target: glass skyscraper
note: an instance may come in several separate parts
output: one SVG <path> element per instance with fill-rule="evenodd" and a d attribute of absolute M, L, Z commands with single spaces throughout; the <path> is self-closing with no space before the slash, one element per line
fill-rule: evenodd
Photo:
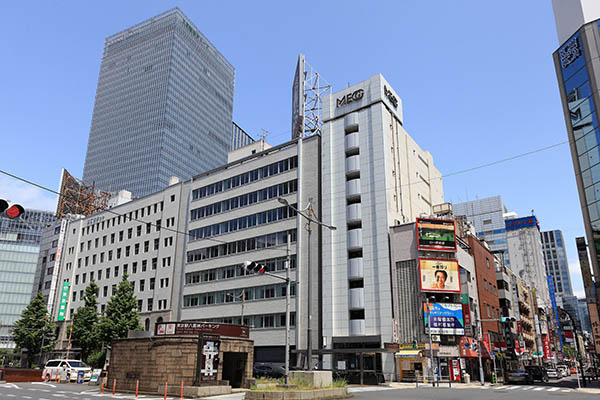
<path fill-rule="evenodd" d="M 600 100 L 598 89 L 600 82 L 600 67 L 596 61 L 600 58 L 600 43 L 597 39 L 600 35 L 600 2 L 585 0 L 554 0 L 553 4 L 560 45 L 553 55 L 564 112 L 573 161 L 592 266 L 592 270 L 597 282 L 600 277 L 600 146 L 600 132 L 598 128 L 597 106 Z"/>
<path fill-rule="evenodd" d="M 570 277 L 565 245 L 563 236 L 560 230 L 540 232 L 542 244 L 542 249 L 544 256 L 544 260 L 547 274 L 553 277 L 555 292 L 558 296 L 558 299 L 561 304 L 563 296 L 572 296 L 573 292 Z"/>
<path fill-rule="evenodd" d="M 95 184 L 97 189 L 114 192 L 125 189 L 140 197 L 160 190 L 167 186 L 172 175 L 186 180 L 202 172 L 225 164 L 232 138 L 232 119 L 234 84 L 234 68 L 181 11 L 175 8 L 107 38 L 104 45 L 83 176 L 84 181 Z"/>
<path fill-rule="evenodd" d="M 12 340 L 9 329 L 20 317 L 21 312 L 30 302 L 39 253 L 41 236 L 44 229 L 56 220 L 52 212 L 33 210 L 27 210 L 18 219 L 9 219 L 0 215 L 0 348 L 14 348 L 15 344 Z"/>

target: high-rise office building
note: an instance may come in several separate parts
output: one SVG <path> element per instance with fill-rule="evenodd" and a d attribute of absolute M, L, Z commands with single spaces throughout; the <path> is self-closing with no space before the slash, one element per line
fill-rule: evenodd
<path fill-rule="evenodd" d="M 114 192 L 124 189 L 139 197 L 167 188 L 171 175 L 187 180 L 199 173 L 225 164 L 232 139 L 232 119 L 234 84 L 234 68 L 181 11 L 175 8 L 107 38 L 104 46 L 83 176 L 84 181 L 95 184 L 97 189 Z"/>
<path fill-rule="evenodd" d="M 505 218 L 508 214 L 507 209 L 502 200 L 500 195 L 491 197 L 453 204 L 453 213 L 457 216 L 466 216 L 468 221 L 473 224 L 478 237 L 485 240 L 492 251 L 498 252 L 502 257 L 505 264 L 510 265 L 510 260 L 508 252 L 507 236 L 505 225 Z"/>
<path fill-rule="evenodd" d="M 505 221 L 508 249 L 511 259 L 511 270 L 529 285 L 535 288 L 538 308 L 544 307 L 548 309 L 551 305 L 541 241 L 538 222 L 535 216 L 517 218 L 507 219 Z"/>
<path fill-rule="evenodd" d="M 443 203 L 443 190 L 441 176 L 430 153 L 423 150 L 403 128 L 402 105 L 399 97 L 382 75 L 378 74 L 367 80 L 323 98 L 322 173 L 322 221 L 337 228 L 333 231 L 323 231 L 322 270 L 322 335 L 318 339 L 329 354 L 323 355 L 325 368 L 338 368 L 338 361 L 344 361 L 349 370 L 357 366 L 360 349 L 382 349 L 385 342 L 393 342 L 394 318 L 392 303 L 392 280 L 390 262 L 389 227 L 412 221 L 422 215 L 432 215 L 432 206 Z M 367 362 L 389 379 L 393 372 L 393 354 L 377 352 L 377 357 Z M 356 349 L 351 355 L 349 349 Z"/>
<path fill-rule="evenodd" d="M 600 289 L 600 134 L 598 127 L 600 98 L 598 89 L 600 82 L 600 65 L 596 62 L 600 55 L 600 3 L 596 0 L 553 0 L 553 5 L 559 45 L 553 56 L 573 163 L 591 264 L 591 273 L 595 279 L 584 279 L 586 290 L 590 317 L 594 326 L 600 324 L 598 303 L 592 294 Z M 596 351 L 600 353 L 600 328 L 593 330 Z M 589 276 L 589 272 L 582 269 L 583 276 Z M 595 282 L 595 287 L 590 287 Z"/>
<path fill-rule="evenodd" d="M 541 232 L 542 247 L 547 274 L 553 277 L 555 291 L 559 305 L 562 305 L 562 296 L 572 296 L 573 292 L 570 278 L 569 269 L 563 235 L 560 230 Z"/>
<path fill-rule="evenodd" d="M 0 216 L 0 327 L 0 348 L 14 348 L 15 344 L 10 335 L 9 329 L 20 317 L 21 312 L 30 303 L 42 233 L 46 226 L 54 222 L 55 218 L 52 212 L 33 210 L 27 210 L 18 219 L 11 219 Z"/>

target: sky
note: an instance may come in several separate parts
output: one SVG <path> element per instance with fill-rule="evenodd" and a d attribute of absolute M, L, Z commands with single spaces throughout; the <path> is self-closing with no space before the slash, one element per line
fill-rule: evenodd
<path fill-rule="evenodd" d="M 24 1 L 0 3 L 0 15 L 4 16 L 0 29 L 0 108 L 1 124 L 0 168 L 57 191 L 62 167 L 81 178 L 84 163 L 102 51 L 105 38 L 177 5 L 235 67 L 234 121 L 257 139 L 265 128 L 269 144 L 275 145 L 290 140 L 292 80 L 298 53 L 305 53 L 307 62 L 337 91 L 381 72 L 403 100 L 404 127 L 422 148 L 432 153 L 436 167 L 445 175 L 567 141 L 567 137 L 552 55 L 558 46 L 551 0 L 517 0 L 491 1 L 466 0 L 324 1 L 312 3 L 277 1 L 91 1 Z M 456 202 L 501 195 L 507 207 L 521 216 L 535 213 L 543 230 L 563 230 L 575 294 L 584 296 L 574 238 L 585 235 L 569 147 L 565 144 L 521 158 L 444 179 L 445 201 Z M 42 190 L 6 177 L 0 177 L 0 197 L 20 202 L 27 208 L 54 209 L 56 198 Z"/>

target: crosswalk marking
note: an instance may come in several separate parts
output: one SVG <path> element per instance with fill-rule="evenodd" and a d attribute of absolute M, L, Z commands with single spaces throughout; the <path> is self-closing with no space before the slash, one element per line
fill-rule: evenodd
<path fill-rule="evenodd" d="M 537 391 L 543 390 L 546 388 L 542 387 L 537 387 L 539 388 L 535 388 L 532 390 Z"/>
<path fill-rule="evenodd" d="M 526 386 L 528 387 L 523 387 L 522 390 L 528 390 L 534 388 L 530 386 Z"/>
<path fill-rule="evenodd" d="M 552 388 L 547 391 L 552 391 L 550 392 L 555 391 L 556 391 L 560 389 L 561 388 L 556 387 L 554 388 Z"/>

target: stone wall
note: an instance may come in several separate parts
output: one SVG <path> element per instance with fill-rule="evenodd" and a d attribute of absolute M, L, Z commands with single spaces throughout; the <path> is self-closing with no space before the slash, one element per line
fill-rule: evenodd
<path fill-rule="evenodd" d="M 194 382 L 198 347 L 198 337 L 173 336 L 171 337 L 134 338 L 114 340 L 112 344 L 109 373 L 105 386 L 111 389 L 115 378 L 117 391 L 135 391 L 136 382 L 139 378 L 139 391 L 144 392 L 154 393 L 168 381 L 169 385 L 180 386 L 183 379 L 185 386 L 191 386 Z M 252 379 L 253 355 L 253 341 L 246 339 L 235 339 L 221 338 L 220 357 L 221 362 L 219 366 L 218 380 L 222 380 L 222 364 L 224 352 L 239 352 L 247 354 L 245 373 L 242 382 L 242 387 L 249 387 Z"/>

